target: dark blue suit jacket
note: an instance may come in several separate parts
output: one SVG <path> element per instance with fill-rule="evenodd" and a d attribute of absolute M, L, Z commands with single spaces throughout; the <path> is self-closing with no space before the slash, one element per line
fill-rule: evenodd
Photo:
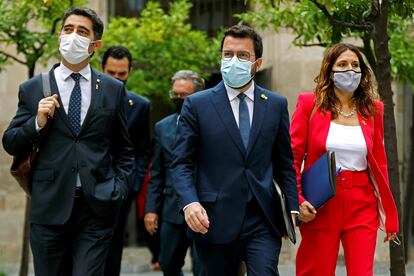
<path fill-rule="evenodd" d="M 289 132 L 289 119 L 287 107 L 287 100 L 277 94 L 255 85 L 253 121 L 251 128 L 248 149 L 244 147 L 227 95 L 223 81 L 215 87 L 199 93 L 186 97 L 177 129 L 176 144 L 172 168 L 175 188 L 179 196 L 179 204 L 181 208 L 194 201 L 199 201 L 206 210 L 211 225 L 206 235 L 191 233 L 196 239 L 213 243 L 229 243 L 236 239 L 240 231 L 244 216 L 247 202 L 249 186 L 271 226 L 280 237 L 283 228 L 283 219 L 275 200 L 275 191 L 272 181 L 273 177 L 285 189 L 291 210 L 298 210 L 298 200 L 296 182 Z"/>
<path fill-rule="evenodd" d="M 145 212 L 162 213 L 162 219 L 167 222 L 171 223 L 180 224 L 184 223 L 184 217 L 179 211 L 177 194 L 174 189 L 173 184 L 172 173 L 170 167 L 172 162 L 177 123 L 178 114 L 176 113 L 166 117 L 155 124 L 154 154 L 151 169 L 151 178 L 147 190 L 146 205 Z"/>
<path fill-rule="evenodd" d="M 43 98 L 42 81 L 40 74 L 20 85 L 19 90 L 19 100 L 17 112 L 3 136 L 3 146 L 10 155 L 20 155 L 30 150 L 37 141 L 41 141 L 36 161 L 33 167 L 32 192 L 30 215 L 30 222 L 51 225 L 61 225 L 67 221 L 72 211 L 77 175 L 79 174 L 85 199 L 88 204 L 97 215 L 108 218 L 115 217 L 128 191 L 127 182 L 134 167 L 133 152 L 127 129 L 123 101 L 125 93 L 123 85 L 118 81 L 92 69 L 91 88 L 91 102 L 79 134 L 73 134 L 67 115 L 59 98 L 60 108 L 55 111 L 54 117 L 40 132 L 36 132 L 35 123 L 39 101 Z M 52 94 L 59 94 L 53 71 L 58 64 L 49 72 Z"/>
<path fill-rule="evenodd" d="M 134 149 L 135 159 L 135 164 L 136 164 L 134 172 L 131 177 L 129 184 L 132 191 L 139 192 L 146 174 L 147 166 L 149 161 L 150 123 L 150 103 L 145 98 L 127 90 L 124 100 L 124 107 L 127 120 L 127 125 L 130 138 Z"/>

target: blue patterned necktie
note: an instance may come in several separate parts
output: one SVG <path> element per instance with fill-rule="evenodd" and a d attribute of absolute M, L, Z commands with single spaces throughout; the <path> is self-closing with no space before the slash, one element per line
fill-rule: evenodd
<path fill-rule="evenodd" d="M 69 76 L 71 76 L 75 82 L 75 85 L 72 91 L 70 98 L 68 110 L 68 117 L 72 127 L 72 129 L 76 135 L 78 135 L 80 131 L 81 125 L 81 93 L 80 82 L 81 74 L 79 73 L 73 73 Z"/>
<path fill-rule="evenodd" d="M 244 93 L 240 93 L 237 97 L 239 98 L 239 128 L 243 143 L 246 149 L 247 149 L 249 139 L 250 127 L 250 120 L 248 107 L 245 99 L 246 95 Z"/>

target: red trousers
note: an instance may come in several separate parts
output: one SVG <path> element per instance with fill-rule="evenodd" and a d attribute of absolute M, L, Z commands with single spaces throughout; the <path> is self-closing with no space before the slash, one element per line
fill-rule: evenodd
<path fill-rule="evenodd" d="M 296 275 L 301 276 L 328 276 L 335 275 L 336 266 L 340 242 L 342 242 L 344 252 L 347 275 L 352 276 L 373 276 L 373 266 L 376 243 L 377 231 L 379 225 L 377 203 L 377 199 L 374 193 L 374 187 L 370 182 L 366 171 L 361 172 L 343 171 L 337 175 L 337 186 L 336 195 L 317 211 L 317 215 L 313 221 L 306 223 L 300 223 L 300 230 L 302 239 L 297 252 L 296 261 Z"/>

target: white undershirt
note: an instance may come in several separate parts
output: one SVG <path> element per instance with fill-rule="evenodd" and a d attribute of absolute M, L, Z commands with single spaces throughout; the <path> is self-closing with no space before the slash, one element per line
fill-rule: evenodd
<path fill-rule="evenodd" d="M 335 156 L 336 164 L 337 169 L 345 170 L 358 171 L 366 170 L 367 166 L 367 148 L 365 140 L 360 126 L 348 126 L 335 123 L 331 121 L 327 139 L 326 144 L 326 149 L 335 152 Z"/>

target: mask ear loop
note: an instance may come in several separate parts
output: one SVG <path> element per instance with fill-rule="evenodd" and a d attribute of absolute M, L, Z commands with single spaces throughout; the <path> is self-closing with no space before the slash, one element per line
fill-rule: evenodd
<path fill-rule="evenodd" d="M 92 58 L 94 55 L 95 51 L 92 51 L 89 56 L 89 58 Z M 92 45 L 96 44 L 96 40 L 92 41 L 91 40 L 90 45 Z"/>

